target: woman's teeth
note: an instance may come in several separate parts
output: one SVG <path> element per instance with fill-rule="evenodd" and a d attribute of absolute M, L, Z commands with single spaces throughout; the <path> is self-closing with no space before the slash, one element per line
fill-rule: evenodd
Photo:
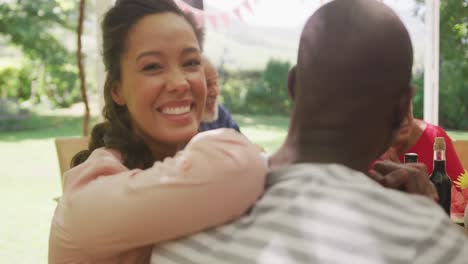
<path fill-rule="evenodd" d="M 164 114 L 173 115 L 179 115 L 184 114 L 190 112 L 190 105 L 186 105 L 188 106 L 178 107 L 167 107 L 162 109 L 162 113 Z"/>

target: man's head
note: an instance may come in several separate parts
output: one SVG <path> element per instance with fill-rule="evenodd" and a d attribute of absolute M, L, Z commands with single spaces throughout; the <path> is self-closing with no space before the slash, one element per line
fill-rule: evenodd
<path fill-rule="evenodd" d="M 206 78 L 207 90 L 207 98 L 204 112 L 202 118 L 202 122 L 212 122 L 218 119 L 218 98 L 220 91 L 218 80 L 218 74 L 216 69 L 214 65 L 204 56 L 202 61 L 204 68 Z"/>
<path fill-rule="evenodd" d="M 290 83 L 294 83 L 293 92 L 295 99 L 295 107 L 292 126 L 296 126 L 299 154 L 308 152 L 313 144 L 341 145 L 351 151 L 362 142 L 359 153 L 370 161 L 384 152 L 397 132 L 403 118 L 407 113 L 411 96 L 410 84 L 413 54 L 409 35 L 399 18 L 390 8 L 376 1 L 360 0 L 336 0 L 323 6 L 307 21 L 301 36 L 297 65 Z M 349 142 L 358 142 L 353 146 L 347 145 Z"/>

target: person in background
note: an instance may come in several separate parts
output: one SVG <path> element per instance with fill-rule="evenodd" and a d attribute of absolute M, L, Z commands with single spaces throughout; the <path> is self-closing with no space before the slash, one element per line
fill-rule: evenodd
<path fill-rule="evenodd" d="M 369 165 L 390 146 L 409 110 L 412 94 L 410 87 L 413 59 L 412 44 L 405 26 L 392 10 L 379 1 L 359 0 L 336 0 L 323 5 L 306 23 L 301 36 L 296 67 L 292 77 L 294 101 L 289 130 L 284 145 L 270 158 L 270 166 L 275 168 L 268 174 L 264 195 L 245 216 L 231 223 L 177 240 L 155 246 L 151 260 L 154 264 L 190 263 L 348 263 L 465 264 L 468 258 L 468 239 L 451 221 L 437 203 L 421 195 L 409 195 L 403 192 L 384 188 L 367 176 Z M 420 183 L 431 185 L 426 176 Z M 408 173 L 397 168 L 394 173 Z"/>
<path fill-rule="evenodd" d="M 390 148 L 384 154 L 380 159 L 387 159 L 396 162 L 403 162 L 405 153 L 418 153 L 418 161 L 426 166 L 429 174 L 433 172 L 433 145 L 436 137 L 444 137 L 446 144 L 446 169 L 447 173 L 453 182 L 457 180 L 459 176 L 466 172 L 461 163 L 453 146 L 452 141 L 443 128 L 426 122 L 422 120 L 414 118 L 413 111 L 413 103 L 410 110 L 404 120 L 397 137 Z M 451 217 L 455 219 L 463 219 L 464 212 L 468 199 L 468 190 L 460 190 L 454 183 L 452 186 Z"/>
<path fill-rule="evenodd" d="M 240 132 L 240 129 L 236 122 L 232 118 L 229 112 L 223 105 L 219 104 L 218 99 L 220 92 L 220 88 L 218 78 L 218 74 L 216 69 L 214 65 L 204 56 L 202 60 L 205 72 L 207 88 L 207 97 L 205 110 L 202 116 L 202 122 L 200 126 L 200 131 L 205 131 L 220 128 L 231 128 L 239 132 Z"/>
<path fill-rule="evenodd" d="M 266 165 L 255 146 L 242 135 L 231 129 L 220 129 L 199 133 L 199 128 L 206 101 L 206 81 L 202 64 L 201 46 L 202 35 L 195 26 L 194 20 L 186 15 L 170 0 L 119 0 L 105 15 L 102 25 L 103 39 L 103 58 L 107 73 L 104 91 L 105 105 L 103 111 L 105 121 L 93 127 L 88 150 L 79 153 L 73 158 L 74 167 L 64 174 L 64 193 L 57 206 L 52 220 L 49 244 L 49 263 L 148 263 L 152 244 L 176 238 L 233 220 L 245 213 L 263 192 Z"/>

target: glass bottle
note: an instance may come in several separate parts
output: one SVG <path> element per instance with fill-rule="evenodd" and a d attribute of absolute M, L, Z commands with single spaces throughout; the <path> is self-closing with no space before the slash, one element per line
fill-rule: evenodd
<path fill-rule="evenodd" d="M 404 156 L 404 163 L 417 163 L 418 161 L 418 154 L 416 153 L 405 153 Z"/>
<path fill-rule="evenodd" d="M 445 149 L 446 151 L 445 141 L 443 137 L 436 137 L 434 144 L 434 156 L 433 160 L 434 168 L 432 173 L 430 179 L 434 184 L 437 190 L 439 197 L 439 203 L 447 214 L 450 215 L 451 197 L 451 191 L 452 183 L 446 171 L 446 162 Z"/>

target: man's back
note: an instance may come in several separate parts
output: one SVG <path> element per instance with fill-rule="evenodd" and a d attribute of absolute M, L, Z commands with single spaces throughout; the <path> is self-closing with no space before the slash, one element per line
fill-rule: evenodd
<path fill-rule="evenodd" d="M 466 263 L 468 256 L 468 239 L 459 232 L 442 211 L 434 202 L 421 196 L 407 195 L 400 192 L 383 189 L 363 174 L 340 165 L 297 164 L 269 174 L 267 189 L 265 193 L 248 215 L 230 224 L 156 247 L 153 252 L 152 263 L 299 263 Z"/>

